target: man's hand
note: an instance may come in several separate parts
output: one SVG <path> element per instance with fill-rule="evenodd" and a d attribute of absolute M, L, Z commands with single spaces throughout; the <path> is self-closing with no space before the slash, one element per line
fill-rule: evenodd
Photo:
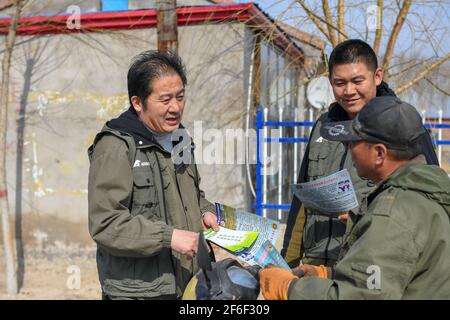
<path fill-rule="evenodd" d="M 349 215 L 348 211 L 344 212 L 342 212 L 338 214 L 338 220 L 344 223 L 346 223 L 348 219 Z"/>
<path fill-rule="evenodd" d="M 193 232 L 179 229 L 174 229 L 173 232 L 171 242 L 171 248 L 175 251 L 192 258 L 197 251 L 198 245 L 198 233 Z"/>
<path fill-rule="evenodd" d="M 202 220 L 203 226 L 205 230 L 211 228 L 216 232 L 220 231 L 219 230 L 219 226 L 217 223 L 217 216 L 213 213 L 208 211 L 203 214 L 203 218 Z"/>
<path fill-rule="evenodd" d="M 259 271 L 259 277 L 261 292 L 266 300 L 288 300 L 288 290 L 290 283 L 294 280 L 299 278 L 294 275 L 289 271 L 285 269 L 273 266 L 269 266 Z"/>
<path fill-rule="evenodd" d="M 306 265 L 301 265 L 293 269 L 293 274 L 294 274 L 300 277 L 304 276 L 306 277 L 310 276 L 322 278 L 328 278 L 328 268 L 322 265 L 320 266 L 309 265 L 305 264 Z"/>

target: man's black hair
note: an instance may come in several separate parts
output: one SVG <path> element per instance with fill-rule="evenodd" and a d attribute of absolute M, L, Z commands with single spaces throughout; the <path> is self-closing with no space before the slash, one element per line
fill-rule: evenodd
<path fill-rule="evenodd" d="M 423 153 L 423 148 L 421 144 L 420 139 L 417 139 L 411 143 L 406 150 L 400 150 L 389 148 L 387 145 L 386 147 L 390 153 L 391 157 L 395 160 L 399 161 L 406 160 L 411 160 Z M 366 141 L 368 145 L 374 145 L 378 143 L 372 142 L 368 142 Z"/>
<path fill-rule="evenodd" d="M 329 77 L 331 77 L 332 71 L 335 65 L 339 65 L 346 64 L 356 63 L 360 62 L 365 64 L 369 70 L 375 72 L 378 67 L 378 63 L 376 55 L 374 51 L 369 44 L 361 40 L 357 39 L 349 39 L 337 45 L 333 50 L 330 56 L 329 61 L 328 67 L 329 73 Z"/>
<path fill-rule="evenodd" d="M 185 67 L 180 57 L 172 53 L 160 52 L 153 50 L 149 50 L 141 53 L 134 57 L 127 76 L 128 94 L 130 103 L 132 106 L 131 97 L 135 96 L 139 97 L 145 110 L 146 100 L 152 92 L 152 85 L 153 81 L 162 78 L 163 76 L 177 74 L 181 79 L 184 87 L 187 83 L 186 72 Z"/>
<path fill-rule="evenodd" d="M 423 152 L 423 147 L 422 147 L 420 139 L 415 139 L 417 140 L 413 141 L 407 150 L 401 150 L 389 149 L 391 153 L 391 156 L 396 160 L 410 160 L 418 156 L 419 155 Z"/>

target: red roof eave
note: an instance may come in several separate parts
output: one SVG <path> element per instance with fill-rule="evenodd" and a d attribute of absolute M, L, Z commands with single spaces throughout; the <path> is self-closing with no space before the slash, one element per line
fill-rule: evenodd
<path fill-rule="evenodd" d="M 74 20 L 72 15 L 68 14 L 52 16 L 38 16 L 21 18 L 17 34 L 20 35 L 37 35 L 67 33 L 94 32 L 107 29 L 128 29 L 151 28 L 156 27 L 157 21 L 157 10 L 152 9 L 110 12 L 84 13 L 79 16 L 81 29 L 68 27 Z M 197 7 L 185 7 L 177 8 L 178 22 L 179 25 L 191 25 L 199 22 L 228 21 L 233 20 L 242 21 L 249 18 L 245 13 L 252 5 L 250 4 L 242 5 L 219 6 Z M 7 33 L 10 19 L 0 19 L 0 33 Z"/>
<path fill-rule="evenodd" d="M 79 16 L 80 29 L 72 27 L 74 21 L 73 16 L 69 14 L 52 16 L 43 16 L 25 17 L 21 19 L 17 33 L 20 36 L 97 32 L 107 30 L 126 30 L 148 28 L 154 28 L 157 24 L 157 10 L 152 9 L 110 12 L 84 13 Z M 296 60 L 300 59 L 299 62 L 303 63 L 303 53 L 290 39 L 286 37 L 264 13 L 256 6 L 252 3 L 247 3 L 243 4 L 238 4 L 214 6 L 201 6 L 183 7 L 177 8 L 178 26 L 184 26 L 193 25 L 206 22 L 228 22 L 232 21 L 243 22 L 255 28 L 259 29 L 276 45 Z M 0 19 L 0 34 L 7 34 L 11 19 Z"/>

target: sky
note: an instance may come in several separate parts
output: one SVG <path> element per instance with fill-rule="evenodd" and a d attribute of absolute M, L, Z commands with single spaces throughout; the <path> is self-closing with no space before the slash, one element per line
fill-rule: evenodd
<path fill-rule="evenodd" d="M 400 48 L 410 49 L 411 42 L 414 43 L 414 48 L 419 54 L 428 55 L 448 53 L 450 49 L 450 1 L 443 0 L 441 4 L 437 4 L 439 1 L 424 0 L 426 1 L 415 1 L 410 10 L 408 17 L 408 21 L 402 29 L 397 45 Z M 273 18 L 278 19 L 295 26 L 307 32 L 317 33 L 317 29 L 310 23 L 305 23 L 304 14 L 303 10 L 296 0 L 259 0 L 254 2 Z M 351 19 L 352 25 L 365 26 L 365 15 L 369 7 L 375 5 L 376 1 L 351 0 L 344 2 L 349 4 L 346 13 L 346 23 Z M 397 11 L 393 6 L 396 1 L 384 1 L 389 7 L 385 12 L 383 16 L 383 24 L 392 28 Z M 425 33 L 419 32 L 427 28 L 433 29 L 433 34 L 432 45 L 429 43 L 421 43 L 425 38 Z M 320 9 L 319 13 L 322 14 L 320 1 L 307 1 L 311 9 Z M 365 35 L 365 30 L 345 30 L 352 36 Z M 415 32 L 412 32 L 409 27 L 410 24 L 415 26 Z M 249 1 L 238 0 L 237 2 L 244 3 Z M 335 1 L 330 1 L 330 6 L 332 6 Z"/>
<path fill-rule="evenodd" d="M 416 57 L 432 61 L 450 52 L 450 1 L 417 0 L 413 2 L 408 15 L 407 20 L 400 32 L 395 49 L 394 54 L 401 53 L 408 57 Z M 304 12 L 297 0 L 261 0 L 256 2 L 258 6 L 272 17 L 294 26 L 301 30 L 318 35 L 323 39 L 326 39 L 305 16 Z M 366 32 L 366 20 L 368 7 L 376 5 L 376 1 L 347 0 L 345 21 L 348 25 L 349 21 L 354 28 L 346 27 L 346 33 L 352 38 L 361 38 L 372 44 L 375 32 Z M 383 24 L 386 33 L 391 31 L 398 11 L 396 5 L 397 1 L 384 1 L 386 7 L 383 16 Z M 442 107 L 445 117 L 450 117 L 450 98 L 437 98 L 431 102 L 429 114 L 437 114 L 437 110 Z M 445 80 L 438 85 L 447 92 L 450 92 L 450 60 L 444 63 L 446 70 L 440 69 L 440 73 Z M 321 1 L 306 1 L 310 8 L 322 16 Z M 380 53 L 383 53 L 389 36 L 385 36 L 382 41 Z M 329 55 L 332 49 L 329 43 L 324 50 Z M 330 0 L 330 7 L 334 6 L 336 1 Z M 414 95 L 405 99 L 416 99 Z M 416 101 L 409 101 L 412 105 Z M 249 1 L 236 1 L 244 3 Z"/>

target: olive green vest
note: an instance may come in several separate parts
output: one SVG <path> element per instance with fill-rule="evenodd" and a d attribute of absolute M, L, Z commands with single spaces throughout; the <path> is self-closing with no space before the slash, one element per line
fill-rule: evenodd
<path fill-rule="evenodd" d="M 90 159 L 97 142 L 105 135 L 113 135 L 126 143 L 128 147 L 130 164 L 133 169 L 133 183 L 132 192 L 128 200 L 128 207 L 132 216 L 140 215 L 151 221 L 161 221 L 175 228 L 197 232 L 202 230 L 199 202 L 200 195 L 199 184 L 199 177 L 194 163 L 181 166 L 176 173 L 170 154 L 153 145 L 136 146 L 133 136 L 109 128 L 105 126 L 95 139 L 88 151 Z M 168 248 L 163 248 L 159 254 L 144 258 L 134 258 L 114 256 L 98 245 L 97 256 L 97 264 L 102 290 L 106 295 L 113 297 L 152 298 L 171 295 L 175 298 L 180 298 L 189 280 L 198 270 L 195 260 L 189 260 Z"/>

